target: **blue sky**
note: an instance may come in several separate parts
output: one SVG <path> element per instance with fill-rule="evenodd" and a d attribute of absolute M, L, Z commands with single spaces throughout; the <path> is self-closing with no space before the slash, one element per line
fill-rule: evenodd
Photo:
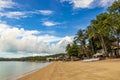
<path fill-rule="evenodd" d="M 19 57 L 35 55 L 43 55 L 57 53 L 65 52 L 65 47 L 67 43 L 71 43 L 73 37 L 79 29 L 84 29 L 89 25 L 91 20 L 93 19 L 99 14 L 106 11 L 108 6 L 109 6 L 116 0 L 0 0 L 0 46 L 0 53 L 1 51 L 0 57 Z"/>

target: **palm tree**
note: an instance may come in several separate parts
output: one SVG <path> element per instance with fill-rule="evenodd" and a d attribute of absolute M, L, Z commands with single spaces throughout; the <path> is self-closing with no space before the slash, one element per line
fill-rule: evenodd
<path fill-rule="evenodd" d="M 71 47 L 70 44 L 67 44 L 66 49 L 67 54 L 68 52 L 68 51 L 70 48 Z"/>
<path fill-rule="evenodd" d="M 95 43 L 94 39 L 95 39 L 97 35 L 96 36 L 96 32 L 93 26 L 91 25 L 89 26 L 88 26 L 86 31 L 87 37 L 89 41 L 89 43 L 92 49 L 91 52 L 92 50 L 92 54 L 95 54 L 96 53 L 95 49 L 95 45 L 94 45 Z"/>
<path fill-rule="evenodd" d="M 107 13 L 101 13 L 103 14 L 99 14 L 96 18 L 96 20 L 92 20 L 92 23 L 91 23 L 95 32 L 95 33 L 98 37 L 101 43 L 101 45 L 104 51 L 104 54 L 107 55 L 108 54 L 107 49 L 106 43 L 104 39 L 106 37 L 109 35 L 110 28 L 109 19 L 109 14 Z"/>
<path fill-rule="evenodd" d="M 85 57 L 89 57 L 89 55 L 87 53 L 86 48 L 87 50 L 86 45 L 86 31 L 81 29 L 77 32 L 77 33 L 75 37 L 76 38 L 74 38 L 76 43 L 81 46 L 82 50 L 80 50 L 84 52 L 81 52 L 87 56 Z"/>
<path fill-rule="evenodd" d="M 109 13 L 111 14 L 112 26 L 112 31 L 117 40 L 117 44 L 118 48 L 117 53 L 119 57 L 119 50 L 120 36 L 120 0 L 116 1 L 108 8 Z"/>
<path fill-rule="evenodd" d="M 74 43 L 70 45 L 69 43 L 66 47 L 67 54 L 70 56 L 77 56 L 77 58 L 79 53 L 78 50 L 79 52 L 78 48 L 79 49 L 77 44 L 74 42 L 72 42 Z"/>
<path fill-rule="evenodd" d="M 108 8 L 108 10 L 111 14 L 118 13 L 120 14 L 120 0 L 116 1 Z"/>

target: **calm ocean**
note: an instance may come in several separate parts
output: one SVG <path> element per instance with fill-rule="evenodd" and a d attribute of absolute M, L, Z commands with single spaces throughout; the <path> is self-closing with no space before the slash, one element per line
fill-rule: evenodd
<path fill-rule="evenodd" d="M 49 64 L 51 63 L 47 63 L 33 62 L 25 62 L 11 61 L 1 61 L 0 64 L 0 80 L 8 80 L 12 78 L 14 78 L 25 74 L 35 70 L 38 69 L 42 68 L 43 67 L 48 65 Z"/>

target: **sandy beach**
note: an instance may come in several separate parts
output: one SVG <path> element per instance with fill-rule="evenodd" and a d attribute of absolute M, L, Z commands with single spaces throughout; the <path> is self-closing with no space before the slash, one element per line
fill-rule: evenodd
<path fill-rule="evenodd" d="M 43 68 L 35 72 L 23 77 L 17 80 L 120 80 L 120 59 L 109 59 L 107 60 L 92 62 L 84 62 L 80 61 L 70 62 L 54 62 L 46 67 Z"/>

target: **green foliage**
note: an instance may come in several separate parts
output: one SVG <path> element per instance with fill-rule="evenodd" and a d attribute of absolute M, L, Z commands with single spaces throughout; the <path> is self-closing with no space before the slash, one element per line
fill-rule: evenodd
<path fill-rule="evenodd" d="M 75 44 L 77 43 L 74 43 L 70 45 L 69 43 L 66 48 L 67 54 L 67 55 L 72 56 L 78 56 L 79 51 L 78 53 L 78 51 L 79 49 L 77 45 Z"/>
<path fill-rule="evenodd" d="M 80 45 L 78 45 L 80 49 L 79 50 L 78 52 L 82 54 L 86 54 L 87 57 L 86 46 L 85 47 L 86 43 L 86 38 L 87 40 L 86 30 L 84 30 L 80 29 L 77 33 L 74 39 L 74 41 L 78 44 Z"/>
<path fill-rule="evenodd" d="M 91 24 L 88 26 L 86 30 L 84 30 L 80 29 L 77 33 L 74 39 L 75 43 L 76 42 L 75 46 L 73 45 L 68 44 L 66 48 L 67 54 L 74 55 L 85 54 L 86 56 L 90 54 L 88 53 L 94 54 L 98 51 L 96 50 L 102 49 L 104 50 L 104 54 L 107 55 L 112 51 L 111 46 L 112 46 L 112 42 L 118 41 L 116 42 L 118 42 L 118 46 L 119 48 L 120 36 L 120 0 L 117 1 L 116 1 L 108 8 L 108 12 L 102 13 L 95 17 L 97 18 L 93 20 L 91 20 Z M 86 41 L 88 42 L 86 45 Z"/>
<path fill-rule="evenodd" d="M 81 29 L 77 32 L 77 33 L 74 39 L 76 39 L 74 41 L 82 45 L 85 45 L 86 35 L 86 31 Z"/>
<path fill-rule="evenodd" d="M 116 1 L 108 8 L 108 10 L 111 14 L 112 13 L 120 13 L 120 0 Z"/>

